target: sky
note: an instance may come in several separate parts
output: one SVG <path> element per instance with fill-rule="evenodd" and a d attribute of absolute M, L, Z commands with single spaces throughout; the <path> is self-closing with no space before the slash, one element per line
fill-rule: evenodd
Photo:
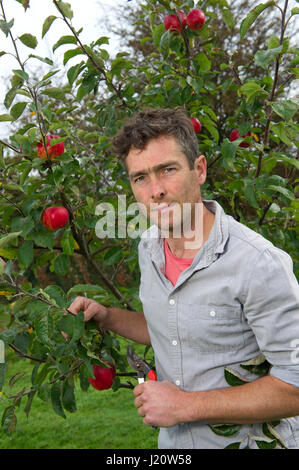
<path fill-rule="evenodd" d="M 62 64 L 63 55 L 66 50 L 76 47 L 74 45 L 66 45 L 59 47 L 53 55 L 52 48 L 61 36 L 71 34 L 70 30 L 62 20 L 55 20 L 43 39 L 41 38 L 43 21 L 50 15 L 61 16 L 51 0 L 30 0 L 30 8 L 25 12 L 23 6 L 15 0 L 3 0 L 7 22 L 14 18 L 14 24 L 12 30 L 14 37 L 20 36 L 26 32 L 35 35 L 39 42 L 35 49 L 28 48 L 19 41 L 17 42 L 21 60 L 25 60 L 28 55 L 32 54 L 52 59 L 55 58 L 55 64 Z M 71 5 L 74 15 L 72 23 L 76 29 L 83 28 L 80 38 L 83 44 L 87 44 L 101 36 L 108 36 L 111 44 L 103 46 L 114 56 L 118 50 L 117 40 L 112 36 L 106 19 L 113 20 L 116 16 L 116 6 L 128 0 L 67 0 Z M 15 58 L 7 54 L 0 58 L 0 114 L 7 114 L 7 110 L 2 103 L 8 88 L 11 71 L 20 67 Z M 0 30 L 0 51 L 14 52 L 10 37 L 6 37 Z M 30 71 L 38 70 L 42 67 L 45 75 L 50 67 L 35 59 L 30 59 L 27 64 Z M 0 139 L 6 137 L 9 124 L 5 122 L 0 122 Z M 82 55 L 70 60 L 68 64 L 71 66 L 82 59 Z M 131 0 L 133 6 L 138 0 Z"/>
<path fill-rule="evenodd" d="M 36 36 L 39 42 L 35 49 L 30 49 L 18 41 L 18 47 L 22 61 L 26 59 L 30 53 L 55 60 L 55 64 L 61 65 L 65 51 L 76 46 L 68 45 L 60 46 L 53 55 L 52 47 L 62 35 L 71 35 L 70 31 L 62 20 L 56 19 L 43 39 L 41 38 L 43 21 L 50 15 L 60 16 L 51 0 L 30 0 L 30 8 L 25 12 L 23 6 L 15 0 L 2 0 L 8 22 L 14 17 L 14 25 L 12 29 L 14 37 L 20 36 L 25 33 L 30 33 Z M 76 29 L 83 27 L 80 37 L 83 43 L 87 44 L 101 36 L 108 36 L 111 44 L 103 46 L 114 56 L 118 50 L 117 39 L 113 37 L 109 28 L 109 21 L 119 22 L 116 11 L 117 5 L 128 1 L 126 0 L 66 0 L 71 6 L 74 13 L 73 24 Z M 0 58 L 0 114 L 6 114 L 7 110 L 2 103 L 8 89 L 9 79 L 12 69 L 20 69 L 19 65 L 11 55 L 6 54 Z M 40 75 L 42 66 L 44 74 L 48 72 L 49 67 L 36 59 L 30 59 L 26 66 L 30 71 L 37 70 Z M 0 51 L 4 50 L 13 52 L 13 47 L 10 38 L 6 38 L 0 30 Z M 5 122 L 0 122 L 0 139 L 6 136 L 10 125 Z M 67 65 L 71 66 L 83 59 L 80 55 L 71 59 Z M 297 5 L 296 0 L 289 0 L 289 10 Z M 293 18 L 289 34 L 296 33 L 296 31 L 292 31 L 295 27 L 295 22 Z M 142 0 L 131 0 L 131 6 L 141 4 Z M 281 6 L 284 1 L 280 1 Z M 24 99 L 21 95 L 19 99 Z M 253 0 L 253 4 L 257 3 Z"/>

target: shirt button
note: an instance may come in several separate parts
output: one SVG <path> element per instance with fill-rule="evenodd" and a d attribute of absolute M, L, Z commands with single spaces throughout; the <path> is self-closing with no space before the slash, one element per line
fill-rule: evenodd
<path fill-rule="evenodd" d="M 178 386 L 180 385 L 180 380 L 176 380 L 175 384 Z"/>
<path fill-rule="evenodd" d="M 216 314 L 217 313 L 213 310 L 211 311 L 210 312 L 210 316 L 214 317 Z"/>
<path fill-rule="evenodd" d="M 170 299 L 169 302 L 170 305 L 174 305 L 175 304 L 175 300 L 174 299 Z"/>
<path fill-rule="evenodd" d="M 173 346 L 176 346 L 177 345 L 177 341 L 175 340 L 173 340 L 172 343 Z"/>

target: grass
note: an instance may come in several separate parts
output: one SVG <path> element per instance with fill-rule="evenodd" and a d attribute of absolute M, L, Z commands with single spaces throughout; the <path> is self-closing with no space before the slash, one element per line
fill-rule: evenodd
<path fill-rule="evenodd" d="M 17 409 L 17 423 L 16 432 L 10 436 L 0 429 L 0 449 L 157 449 L 158 431 L 144 425 L 135 408 L 133 391 L 129 389 L 119 389 L 116 393 L 111 390 L 98 391 L 89 386 L 88 392 L 83 392 L 78 384 L 75 389 L 77 411 L 73 413 L 66 412 L 67 420 L 54 413 L 51 404 L 46 403 L 36 396 L 33 401 L 32 407 L 28 419 L 24 411 L 26 398 Z M 6 382 L 2 392 L 9 394 L 15 394 L 25 386 L 30 386 L 30 380 L 32 365 L 26 360 L 13 359 L 9 361 L 8 378 L 20 371 L 26 373 L 10 390 Z M 4 406 L 0 399 L 0 420 L 3 414 Z"/>

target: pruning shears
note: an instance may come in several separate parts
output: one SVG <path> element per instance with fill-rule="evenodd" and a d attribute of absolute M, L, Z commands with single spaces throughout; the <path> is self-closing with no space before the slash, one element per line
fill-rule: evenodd
<path fill-rule="evenodd" d="M 149 380 L 153 380 L 157 381 L 157 377 L 155 371 L 148 365 L 146 361 L 145 361 L 136 354 L 130 346 L 128 346 L 127 349 L 127 359 L 130 366 L 137 371 L 138 383 L 143 383 L 144 381 L 147 376 Z"/>

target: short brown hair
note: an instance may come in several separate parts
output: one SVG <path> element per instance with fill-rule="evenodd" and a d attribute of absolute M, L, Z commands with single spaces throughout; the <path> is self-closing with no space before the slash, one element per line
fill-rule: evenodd
<path fill-rule="evenodd" d="M 194 169 L 194 161 L 199 156 L 198 141 L 190 119 L 181 108 L 166 109 L 156 108 L 147 108 L 134 114 L 131 118 L 127 119 L 112 141 L 113 149 L 120 161 L 126 166 L 125 160 L 131 148 L 144 149 L 150 140 L 162 136 L 172 136 L 176 139 L 188 161 L 190 169 Z"/>

